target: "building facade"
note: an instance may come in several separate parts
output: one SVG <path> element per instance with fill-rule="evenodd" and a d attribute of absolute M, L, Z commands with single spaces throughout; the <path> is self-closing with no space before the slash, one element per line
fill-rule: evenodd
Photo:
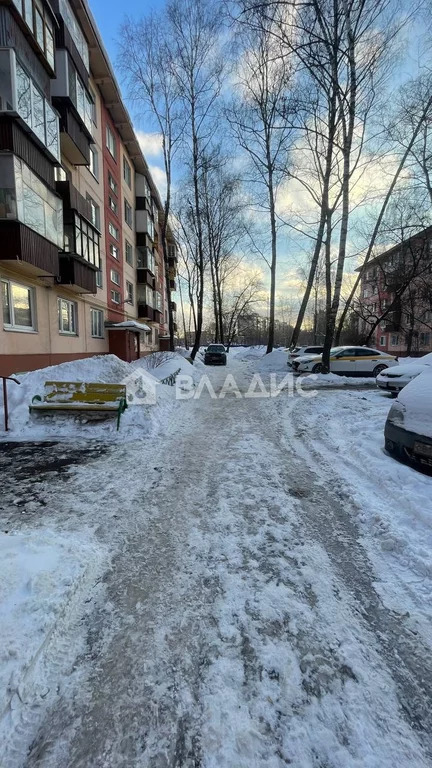
<path fill-rule="evenodd" d="M 360 268 L 361 274 L 360 294 L 354 305 L 355 311 L 359 318 L 359 331 L 362 337 L 379 349 L 395 355 L 405 355 L 419 356 L 432 351 L 432 227 L 414 235 L 369 261 L 365 267 Z"/>
<path fill-rule="evenodd" d="M 55 0 L 50 4 L 40 0 L 0 0 L 0 278 L 1 282 L 0 376 L 29 370 L 97 354 L 115 353 L 128 361 L 159 347 L 159 339 L 166 339 L 168 332 L 165 269 L 160 239 L 161 200 L 142 153 L 91 12 L 83 0 Z M 169 267 L 175 281 L 176 258 Z"/>

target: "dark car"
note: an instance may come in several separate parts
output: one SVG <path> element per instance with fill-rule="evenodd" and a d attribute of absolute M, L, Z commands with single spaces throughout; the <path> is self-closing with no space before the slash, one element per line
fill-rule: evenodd
<path fill-rule="evenodd" d="M 226 365 L 227 361 L 226 352 L 224 345 L 220 344 L 211 344 L 205 349 L 204 363 L 207 365 Z"/>

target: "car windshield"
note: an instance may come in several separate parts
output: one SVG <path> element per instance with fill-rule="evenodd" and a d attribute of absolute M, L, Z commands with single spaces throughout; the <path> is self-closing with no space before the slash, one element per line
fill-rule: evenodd
<path fill-rule="evenodd" d="M 221 353 L 225 352 L 225 348 L 223 345 L 211 344 L 213 345 L 209 345 L 207 351 L 210 352 L 216 352 Z"/>
<path fill-rule="evenodd" d="M 340 346 L 338 347 L 331 348 L 330 353 L 330 355 L 334 355 L 343 350 L 345 348 Z"/>

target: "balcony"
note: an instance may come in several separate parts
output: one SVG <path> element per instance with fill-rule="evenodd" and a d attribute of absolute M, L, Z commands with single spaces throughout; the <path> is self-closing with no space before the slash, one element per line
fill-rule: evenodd
<path fill-rule="evenodd" d="M 13 2 L 5 2 L 10 6 L 17 25 L 40 61 L 50 78 L 55 77 L 54 45 L 54 31 L 56 24 L 56 20 L 49 3 L 32 0 L 13 0 Z M 14 41 L 13 45 L 23 48 L 23 41 L 18 39 L 18 29 L 10 29 L 9 34 Z"/>
<path fill-rule="evenodd" d="M 14 49 L 0 49 L 0 112 L 4 115 L 14 119 L 43 153 L 47 156 L 52 163 L 58 162 L 60 158 L 59 125 L 58 115 L 49 102 L 44 96 L 33 76 L 17 60 Z"/>
<path fill-rule="evenodd" d="M 89 165 L 90 161 L 90 143 L 87 132 L 84 131 L 81 124 L 76 118 L 71 108 L 64 104 L 57 103 L 57 107 L 60 115 L 60 138 L 61 152 L 72 165 Z"/>
<path fill-rule="evenodd" d="M 150 241 L 153 242 L 155 233 L 153 220 L 147 210 L 136 210 L 135 215 L 135 225 L 136 233 L 147 235 Z"/>
<path fill-rule="evenodd" d="M 137 268 L 137 283 L 140 285 L 145 285 L 149 286 L 154 291 L 155 283 L 155 278 L 152 273 L 148 269 L 144 268 Z"/>
<path fill-rule="evenodd" d="M 52 102 L 60 114 L 61 151 L 73 165 L 88 165 L 90 158 L 90 145 L 92 141 L 92 100 L 85 83 L 78 73 L 73 62 L 66 49 L 56 51 L 56 62 L 57 78 L 51 85 Z"/>
<path fill-rule="evenodd" d="M 35 275 L 46 275 L 57 276 L 59 272 L 59 264 L 58 247 L 19 221 L 4 220 L 0 220 L 0 235 L 2 246 L 0 250 L 0 262 L 10 262 L 24 274 Z M 0 218 L 3 206 L 0 201 Z"/>
<path fill-rule="evenodd" d="M 96 294 L 97 290 L 96 279 L 96 271 L 91 265 L 72 255 L 60 254 L 59 258 L 60 272 L 60 283 L 66 286 L 71 290 L 81 294 Z"/>
<path fill-rule="evenodd" d="M 174 333 L 177 333 L 178 329 L 177 323 L 175 322 L 174 321 L 173 326 Z"/>
<path fill-rule="evenodd" d="M 147 304 L 138 304 L 138 317 L 144 319 L 151 321 L 155 321 L 154 311 L 152 307 L 151 307 Z"/>
<path fill-rule="evenodd" d="M 169 282 L 170 288 L 170 290 L 175 292 L 177 289 L 176 285 L 176 281 L 175 280 L 170 278 Z"/>
<path fill-rule="evenodd" d="M 177 310 L 177 306 L 176 302 L 172 301 L 170 303 L 172 312 L 175 313 Z"/>
<path fill-rule="evenodd" d="M 64 211 L 71 210 L 77 211 L 79 215 L 91 222 L 91 209 L 90 202 L 85 199 L 78 191 L 74 185 L 68 180 L 62 180 L 60 181 L 56 181 L 56 190 L 63 201 Z"/>

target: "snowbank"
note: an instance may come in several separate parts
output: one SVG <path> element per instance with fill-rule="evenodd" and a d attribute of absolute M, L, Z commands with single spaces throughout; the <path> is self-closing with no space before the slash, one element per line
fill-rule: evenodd
<path fill-rule="evenodd" d="M 283 348 L 276 348 L 270 354 L 265 354 L 257 360 L 254 365 L 254 370 L 261 372 L 280 372 L 287 373 L 291 370 L 287 364 L 287 351 Z"/>
<path fill-rule="evenodd" d="M 253 361 L 261 357 L 265 354 L 266 348 L 263 344 L 259 346 L 243 347 L 236 347 L 230 348 L 229 354 L 237 359 L 241 361 Z"/>
<path fill-rule="evenodd" d="M 8 382 L 9 421 L 9 432 L 3 432 L 3 402 L 0 407 L 0 440 L 28 440 L 67 439 L 85 437 L 90 439 L 119 440 L 139 439 L 160 429 L 169 417 L 169 413 L 175 405 L 175 393 L 173 388 L 162 384 L 144 365 L 145 358 L 130 364 L 123 361 L 113 355 L 103 355 L 65 363 L 19 375 L 20 385 Z M 44 384 L 46 380 L 115 383 L 126 383 L 129 405 L 121 419 L 120 432 L 116 431 L 116 419 L 112 418 L 95 422 L 87 421 L 84 415 L 77 416 L 56 414 L 54 417 L 29 414 L 29 406 L 34 396 L 43 394 Z M 137 380 L 136 371 L 137 367 L 146 370 L 147 385 L 154 391 L 153 404 L 146 404 L 133 399 Z M 183 364 L 192 368 L 189 363 L 183 360 Z"/>
<path fill-rule="evenodd" d="M 194 383 L 197 384 L 201 376 L 197 365 L 192 364 L 182 355 L 177 352 L 156 352 L 130 364 L 135 368 L 145 367 L 145 369 L 160 381 L 177 372 L 182 375 L 186 375 L 192 378 Z"/>
<path fill-rule="evenodd" d="M 352 377 L 340 375 L 333 373 L 327 374 L 304 374 L 298 377 L 303 388 L 317 389 L 322 388 L 361 387 L 368 386 L 372 388 L 376 388 L 376 383 L 374 377 Z"/>
<path fill-rule="evenodd" d="M 61 629 L 61 623 L 73 597 L 87 590 L 96 577 L 104 550 L 92 541 L 90 532 L 60 534 L 53 531 L 37 529 L 30 532 L 10 534 L 0 533 L 0 561 L 2 565 L 2 579 L 0 583 L 0 711 L 3 715 L 9 706 L 13 712 L 30 695 L 43 697 L 47 692 L 44 682 L 37 674 L 33 674 L 36 660 L 41 650 L 49 641 L 55 629 Z"/>

